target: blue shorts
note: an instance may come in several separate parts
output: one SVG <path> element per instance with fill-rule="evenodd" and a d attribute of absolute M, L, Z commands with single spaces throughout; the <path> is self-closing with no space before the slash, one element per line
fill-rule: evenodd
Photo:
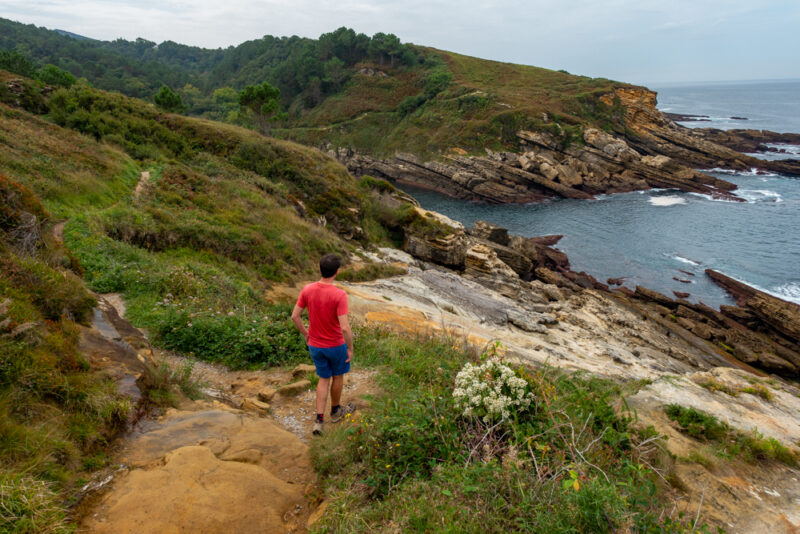
<path fill-rule="evenodd" d="M 325 379 L 335 376 L 344 375 L 350 371 L 350 364 L 347 360 L 347 345 L 346 343 L 336 347 L 322 348 L 308 346 L 311 357 L 316 367 L 316 372 L 319 377 Z"/>

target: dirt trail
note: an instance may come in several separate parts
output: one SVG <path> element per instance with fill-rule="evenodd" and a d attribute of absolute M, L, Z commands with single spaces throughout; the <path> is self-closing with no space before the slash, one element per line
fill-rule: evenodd
<path fill-rule="evenodd" d="M 137 200 L 141 194 L 147 186 L 149 182 L 150 176 L 150 171 L 141 171 L 140 179 L 135 188 L 132 196 L 134 200 Z"/>
<path fill-rule="evenodd" d="M 56 223 L 52 228 L 51 232 L 54 239 L 58 245 L 63 245 L 63 233 L 66 221 L 61 221 L 63 222 Z"/>
<path fill-rule="evenodd" d="M 157 419 L 143 420 L 119 443 L 113 480 L 103 491 L 90 497 L 82 507 L 80 531 L 99 533 L 136 533 L 189 532 L 220 533 L 305 532 L 325 511 L 308 452 L 308 445 L 312 438 L 314 392 L 306 387 L 295 393 L 281 393 L 280 387 L 306 378 L 306 370 L 229 371 L 225 367 L 162 353 L 161 357 L 173 368 L 193 362 L 193 376 L 204 383 L 208 399 L 197 401 L 186 400 Z M 343 400 L 362 407 L 369 401 L 363 397 L 376 393 L 372 371 L 355 369 L 347 378 Z M 119 295 L 108 295 L 103 299 L 124 315 L 124 303 Z"/>

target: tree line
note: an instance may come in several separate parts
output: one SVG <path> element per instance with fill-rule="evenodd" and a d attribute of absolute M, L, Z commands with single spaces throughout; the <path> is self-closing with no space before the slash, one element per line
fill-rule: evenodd
<path fill-rule="evenodd" d="M 265 83 L 277 90 L 276 100 L 284 110 L 295 101 L 302 108 L 314 108 L 327 97 L 340 91 L 355 72 L 357 63 L 368 62 L 390 69 L 413 67 L 427 60 L 419 49 L 401 42 L 395 34 L 377 33 L 371 37 L 344 27 L 322 35 L 317 39 L 267 36 L 224 49 L 211 50 L 183 45 L 169 41 L 159 44 L 144 39 L 103 41 L 64 35 L 55 31 L 0 19 L 0 50 L 14 61 L 28 61 L 33 71 L 48 70 L 43 76 L 64 74 L 74 78 L 84 78 L 95 87 L 153 101 L 165 109 L 176 112 L 185 112 L 218 120 L 262 122 L 264 115 L 241 101 L 241 92 L 262 90 Z M 8 69 L 29 76 L 28 71 L 22 72 Z M 247 117 L 240 112 L 249 109 Z"/>

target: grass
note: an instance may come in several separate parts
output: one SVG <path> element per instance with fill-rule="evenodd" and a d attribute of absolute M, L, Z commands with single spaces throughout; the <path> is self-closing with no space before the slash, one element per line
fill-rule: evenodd
<path fill-rule="evenodd" d="M 774 398 L 769 388 L 759 383 L 757 383 L 742 389 L 741 388 L 741 392 L 751 394 L 759 397 L 766 401 L 770 401 Z"/>
<path fill-rule="evenodd" d="M 798 463 L 798 455 L 774 438 L 766 438 L 756 431 L 745 433 L 735 430 L 712 415 L 693 408 L 688 408 L 675 404 L 665 405 L 665 412 L 670 419 L 678 423 L 680 430 L 696 439 L 710 444 L 716 455 L 726 459 L 741 458 L 751 462 L 762 460 L 774 460 L 795 467 Z"/>
<path fill-rule="evenodd" d="M 757 396 L 766 401 L 772 401 L 773 395 L 768 387 L 761 383 L 753 381 L 751 386 L 736 388 L 727 385 L 713 379 L 707 379 L 697 384 L 712 392 L 719 391 L 731 396 L 736 397 L 741 393 L 745 393 Z"/>
<path fill-rule="evenodd" d="M 388 69 L 389 78 L 354 76 L 341 92 L 324 100 L 321 104 L 293 119 L 287 127 L 276 130 L 275 134 L 314 146 L 327 142 L 377 156 L 390 156 L 397 152 L 412 152 L 424 158 L 436 158 L 456 147 L 478 155 L 484 154 L 484 148 L 515 151 L 519 149 L 516 132 L 521 129 L 551 131 L 566 144 L 582 142 L 580 127 L 590 125 L 608 130 L 624 131 L 624 110 L 618 100 L 609 105 L 602 102 L 600 97 L 628 85 L 604 79 L 593 78 L 529 66 L 491 61 L 428 48 L 422 48 L 429 60 L 415 69 Z M 426 94 L 426 81 L 437 73 L 448 75 L 451 81 L 440 93 Z"/>
<path fill-rule="evenodd" d="M 355 358 L 362 365 L 379 367 L 378 381 L 385 393 L 371 400 L 369 410 L 334 428 L 312 443 L 312 458 L 330 504 L 318 532 L 365 532 L 391 529 L 406 532 L 611 532 L 621 528 L 644 532 L 683 532 L 680 519 L 661 514 L 665 503 L 659 502 L 664 488 L 653 467 L 660 456 L 652 430 L 637 430 L 631 419 L 612 408 L 623 390 L 609 381 L 545 369 L 533 372 L 519 368 L 517 375 L 525 378 L 537 398 L 533 407 L 496 426 L 462 416 L 454 407 L 452 392 L 455 376 L 465 362 L 481 360 L 474 350 L 452 339 L 409 337 L 371 329 L 358 331 Z"/>
<path fill-rule="evenodd" d="M 713 379 L 708 379 L 698 384 L 711 392 L 719 391 L 728 395 L 735 397 L 739 395 L 739 390 L 735 389 Z"/>
<path fill-rule="evenodd" d="M 342 269 L 337 276 L 337 280 L 348 282 L 361 282 L 370 281 L 381 278 L 385 278 L 407 274 L 407 270 L 401 267 L 382 263 L 370 263 L 356 269 L 352 267 Z"/>
<path fill-rule="evenodd" d="M 182 395 L 192 400 L 198 400 L 204 398 L 202 390 L 206 385 L 194 379 L 192 373 L 194 365 L 191 361 L 174 368 L 165 361 L 161 361 L 153 368 L 148 368 L 148 374 L 146 381 L 148 386 L 146 393 L 148 402 L 160 407 L 177 407 L 181 396 Z"/>

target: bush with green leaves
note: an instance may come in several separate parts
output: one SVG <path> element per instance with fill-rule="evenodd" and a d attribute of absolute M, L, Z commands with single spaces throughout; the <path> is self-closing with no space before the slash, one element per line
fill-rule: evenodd
<path fill-rule="evenodd" d="M 181 96 L 173 91 L 167 85 L 162 85 L 158 92 L 153 97 L 154 103 L 160 108 L 166 111 L 177 113 L 183 112 L 185 108 Z"/>
<path fill-rule="evenodd" d="M 735 430 L 731 426 L 712 415 L 690 407 L 685 407 L 678 404 L 671 404 L 664 407 L 665 412 L 669 418 L 677 423 L 681 431 L 701 441 L 708 442 L 715 454 L 724 458 L 731 458 L 742 457 L 750 461 L 772 459 L 794 467 L 800 459 L 797 454 L 788 448 L 775 438 L 766 438 L 756 430 L 746 433 Z"/>
<path fill-rule="evenodd" d="M 167 303 L 171 309 L 163 315 L 154 334 L 154 341 L 164 348 L 195 356 L 201 359 L 223 363 L 232 368 L 262 368 L 299 362 L 308 359 L 308 353 L 304 341 L 290 319 L 291 308 L 285 305 L 274 306 L 261 313 L 206 311 L 191 311 L 178 309 Z"/>
<path fill-rule="evenodd" d="M 36 78 L 45 84 L 54 85 L 62 87 L 70 87 L 76 83 L 77 79 L 70 73 L 52 64 L 48 64 L 37 71 Z"/>

